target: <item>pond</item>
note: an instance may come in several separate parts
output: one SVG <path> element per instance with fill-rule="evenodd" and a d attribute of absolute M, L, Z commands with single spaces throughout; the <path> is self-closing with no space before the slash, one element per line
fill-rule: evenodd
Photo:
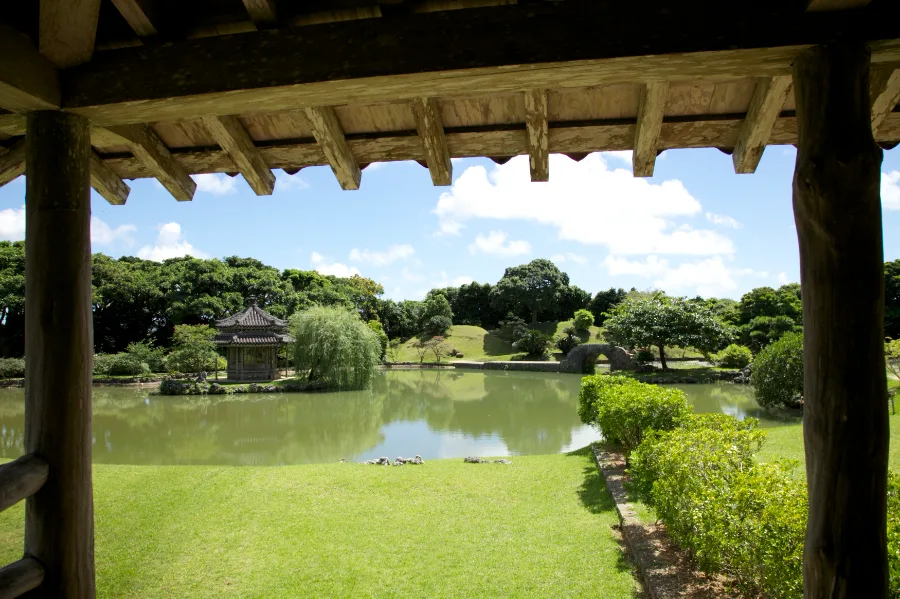
<path fill-rule="evenodd" d="M 350 392 L 198 397 L 163 397 L 150 395 L 148 389 L 94 387 L 94 461 L 98 463 L 141 464 L 273 465 L 363 460 L 381 456 L 421 455 L 426 459 L 458 457 L 557 453 L 579 448 L 599 438 L 596 430 L 581 423 L 576 413 L 580 375 L 517 372 L 442 370 L 412 370 L 380 372 L 371 390 Z M 759 415 L 750 387 L 727 385 L 681 385 L 699 411 L 720 411 L 740 416 Z M 24 441 L 24 390 L 0 388 L 0 458 L 15 458 L 22 454 Z"/>

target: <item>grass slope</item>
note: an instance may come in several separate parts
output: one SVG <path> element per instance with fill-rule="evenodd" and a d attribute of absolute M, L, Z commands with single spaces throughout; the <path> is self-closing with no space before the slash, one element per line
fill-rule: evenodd
<path fill-rule="evenodd" d="M 635 597 L 639 588 L 611 528 L 617 521 L 612 502 L 586 449 L 566 455 L 515 457 L 512 465 L 465 464 L 460 460 L 428 461 L 424 466 L 388 467 L 341 464 L 277 467 L 94 466 L 98 598 L 362 597 Z M 21 504 L 0 514 L 0 564 L 21 558 L 23 511 Z"/>

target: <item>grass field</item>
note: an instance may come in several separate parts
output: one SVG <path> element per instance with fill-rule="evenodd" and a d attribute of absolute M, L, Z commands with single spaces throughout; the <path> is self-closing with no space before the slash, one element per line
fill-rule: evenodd
<path fill-rule="evenodd" d="M 98 596 L 107 598 L 354 597 L 590 597 L 627 598 L 637 596 L 638 585 L 611 527 L 618 522 L 612 502 L 587 450 L 565 455 L 514 457 L 512 465 L 465 464 L 460 460 L 429 461 L 423 466 L 390 467 L 343 464 L 273 467 L 94 466 Z M 0 514 L 0 564 L 22 557 L 22 504 Z"/>

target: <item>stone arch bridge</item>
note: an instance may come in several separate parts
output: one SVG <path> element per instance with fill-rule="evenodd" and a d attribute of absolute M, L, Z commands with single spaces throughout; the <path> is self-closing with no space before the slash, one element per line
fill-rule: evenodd
<path fill-rule="evenodd" d="M 632 370 L 636 368 L 636 364 L 631 356 L 624 348 L 608 344 L 584 344 L 576 347 L 560 362 L 559 371 L 569 373 L 583 373 L 587 363 L 593 363 L 597 356 L 602 355 L 606 356 L 609 361 L 611 371 L 620 370 Z"/>

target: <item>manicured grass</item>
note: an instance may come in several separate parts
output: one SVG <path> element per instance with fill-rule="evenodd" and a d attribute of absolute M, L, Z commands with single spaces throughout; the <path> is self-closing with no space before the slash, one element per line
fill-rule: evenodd
<path fill-rule="evenodd" d="M 587 450 L 566 455 L 512 457 L 513 465 L 465 464 L 460 460 L 429 461 L 423 466 L 388 467 L 345 464 L 275 467 L 94 466 L 98 597 L 186 597 L 191 598 L 270 597 L 635 597 L 639 588 L 611 528 L 618 521 L 611 500 Z M 23 510 L 21 505 L 0 514 L 0 564 L 21 557 Z"/>

